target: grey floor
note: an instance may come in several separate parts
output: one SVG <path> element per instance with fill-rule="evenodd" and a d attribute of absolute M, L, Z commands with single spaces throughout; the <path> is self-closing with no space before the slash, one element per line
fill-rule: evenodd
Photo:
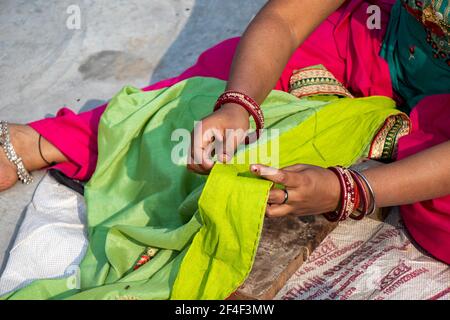
<path fill-rule="evenodd" d="M 162 79 L 176 75 L 195 62 L 199 53 L 223 39 L 239 35 L 266 0 L 243 1 L 233 0 L 72 0 L 1 0 L 0 8 L 0 118 L 12 122 L 23 123 L 54 115 L 59 108 L 67 106 L 76 111 L 88 110 L 104 102 L 126 84 L 142 87 Z M 36 187 L 36 182 L 30 186 L 17 185 L 12 189 L 0 194 L 0 273 L 25 207 L 30 200 Z M 77 20 L 75 15 L 80 8 L 80 29 L 72 29 Z M 35 174 L 38 182 L 43 173 Z M 75 11 L 70 11 L 75 4 Z"/>

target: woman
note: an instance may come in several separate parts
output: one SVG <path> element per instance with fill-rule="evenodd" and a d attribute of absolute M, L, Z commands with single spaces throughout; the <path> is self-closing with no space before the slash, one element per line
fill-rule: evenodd
<path fill-rule="evenodd" d="M 414 1 L 410 0 L 398 1 L 393 5 L 388 23 L 388 13 L 392 5 L 391 1 L 375 1 L 381 10 L 381 29 L 368 29 L 367 24 L 369 2 L 334 0 L 323 2 L 304 0 L 271 0 L 261 11 L 252 22 L 241 39 L 228 40 L 202 54 L 197 64 L 176 78 L 169 79 L 144 89 L 152 90 L 170 86 L 184 79 L 196 76 L 205 76 L 228 79 L 227 89 L 243 92 L 261 104 L 272 88 L 287 91 L 292 70 L 322 63 L 356 96 L 382 95 L 395 97 L 401 107 L 411 111 L 413 132 L 399 141 L 398 162 L 365 171 L 364 174 L 373 190 L 377 207 L 400 205 L 405 223 L 415 240 L 438 259 L 450 263 L 450 210 L 450 133 L 448 128 L 450 100 L 449 41 L 449 4 L 447 0 Z M 38 121 L 27 126 L 10 125 L 11 142 L 27 170 L 31 171 L 57 163 L 56 167 L 76 179 L 88 180 L 95 168 L 97 126 L 105 105 L 90 112 L 76 115 L 65 109 L 61 110 L 56 118 Z M 335 210 L 339 205 L 341 189 L 335 174 L 327 169 L 302 165 L 277 170 L 254 164 L 252 171 L 261 176 L 286 187 L 286 191 L 273 189 L 269 195 L 267 215 L 275 217 L 291 214 L 319 214 Z M 226 140 L 225 129 L 249 129 L 249 113 L 238 104 L 228 103 L 202 121 L 202 131 L 197 127 L 194 133 L 214 129 L 217 139 Z M 212 140 L 204 139 L 200 144 L 192 147 L 191 159 L 196 160 L 189 164 L 189 169 L 202 174 L 208 173 L 213 164 L 206 151 Z M 0 190 L 8 189 L 17 181 L 17 167 L 0 154 Z M 227 150 L 217 158 L 222 161 L 228 160 L 234 150 Z M 234 148 L 242 141 L 233 141 Z"/>

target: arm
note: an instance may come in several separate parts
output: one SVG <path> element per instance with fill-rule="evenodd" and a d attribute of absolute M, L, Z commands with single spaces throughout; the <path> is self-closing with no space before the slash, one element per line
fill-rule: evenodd
<path fill-rule="evenodd" d="M 328 0 L 322 1 L 300 0 L 272 0 L 264 7 L 251 23 L 242 37 L 233 62 L 227 89 L 232 90 L 238 90 L 244 92 L 260 104 L 274 87 L 289 59 L 294 52 L 320 24 L 333 12 L 343 4 L 344 0 Z"/>
<path fill-rule="evenodd" d="M 394 206 L 413 203 L 445 196 L 450 194 L 450 141 L 443 143 L 396 162 L 374 168 L 369 169 L 364 172 L 374 190 L 378 207 Z M 338 179 L 330 170 L 318 167 L 306 165 L 297 165 L 279 170 L 259 165 L 253 165 L 251 169 L 254 173 L 274 182 L 284 185 L 289 193 L 289 200 L 287 204 L 281 205 L 284 199 L 284 192 L 276 189 L 271 191 L 267 211 L 268 216 L 283 216 L 291 213 L 300 215 L 317 214 L 334 211 L 338 205 L 340 190 Z"/>
<path fill-rule="evenodd" d="M 250 24 L 241 39 L 234 58 L 226 90 L 235 90 L 243 92 L 252 97 L 256 102 L 261 103 L 274 87 L 289 59 L 293 53 L 315 29 L 325 19 L 342 4 L 345 0 L 325 0 L 321 1 L 301 0 L 272 0 L 267 3 Z M 247 130 L 249 126 L 249 114 L 241 106 L 234 104 L 226 104 L 219 111 L 202 120 L 201 124 L 194 129 L 192 141 L 196 141 L 191 148 L 191 158 L 188 168 L 199 173 L 206 173 L 214 166 L 207 152 L 212 142 L 212 135 L 205 134 L 206 131 L 214 131 L 214 137 L 226 144 L 225 129 L 240 129 Z M 243 140 L 236 139 L 229 150 L 224 150 L 223 154 L 219 155 L 219 160 L 225 161 L 231 157 L 237 146 Z"/>
<path fill-rule="evenodd" d="M 364 173 L 371 184 L 376 196 L 377 207 L 381 207 L 408 204 L 440 197 L 450 194 L 450 140 L 404 159 L 390 164 L 366 170 Z"/>

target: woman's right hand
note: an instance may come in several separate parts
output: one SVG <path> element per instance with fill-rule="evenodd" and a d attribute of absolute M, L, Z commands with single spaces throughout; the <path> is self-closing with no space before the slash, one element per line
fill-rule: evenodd
<path fill-rule="evenodd" d="M 218 161 L 226 163 L 232 158 L 237 148 L 244 140 L 249 127 L 249 113 L 240 105 L 230 103 L 224 105 L 217 111 L 208 116 L 198 123 L 194 129 L 191 136 L 190 158 L 188 162 L 188 169 L 200 174 L 208 174 L 214 165 L 212 158 L 216 153 Z"/>

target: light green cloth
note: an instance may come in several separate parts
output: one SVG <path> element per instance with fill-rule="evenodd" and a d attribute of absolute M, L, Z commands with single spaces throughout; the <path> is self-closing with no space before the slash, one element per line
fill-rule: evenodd
<path fill-rule="evenodd" d="M 86 188 L 90 247 L 81 265 L 81 289 L 68 290 L 67 279 L 40 280 L 19 291 L 6 295 L 4 299 L 225 299 L 241 285 L 251 270 L 261 231 L 266 202 L 271 183 L 253 177 L 249 172 L 249 163 L 237 165 L 216 165 L 208 178 L 189 172 L 184 164 L 171 162 L 172 149 L 180 142 L 171 140 L 173 130 L 179 128 L 192 129 L 195 121 L 209 114 L 215 101 L 225 87 L 224 81 L 208 78 L 192 78 L 163 90 L 146 92 L 130 87 L 123 88 L 111 101 L 101 120 L 99 130 L 99 155 L 97 168 Z M 392 100 L 382 97 L 325 101 L 300 100 L 288 93 L 273 91 L 263 105 L 267 127 L 280 129 L 280 167 L 300 162 L 322 166 L 349 165 L 367 152 L 371 139 L 389 115 L 397 113 Z M 147 247 L 159 248 L 157 255 L 137 271 L 133 271 L 133 266 Z M 248 154 L 252 146 L 239 151 L 239 155 Z"/>

